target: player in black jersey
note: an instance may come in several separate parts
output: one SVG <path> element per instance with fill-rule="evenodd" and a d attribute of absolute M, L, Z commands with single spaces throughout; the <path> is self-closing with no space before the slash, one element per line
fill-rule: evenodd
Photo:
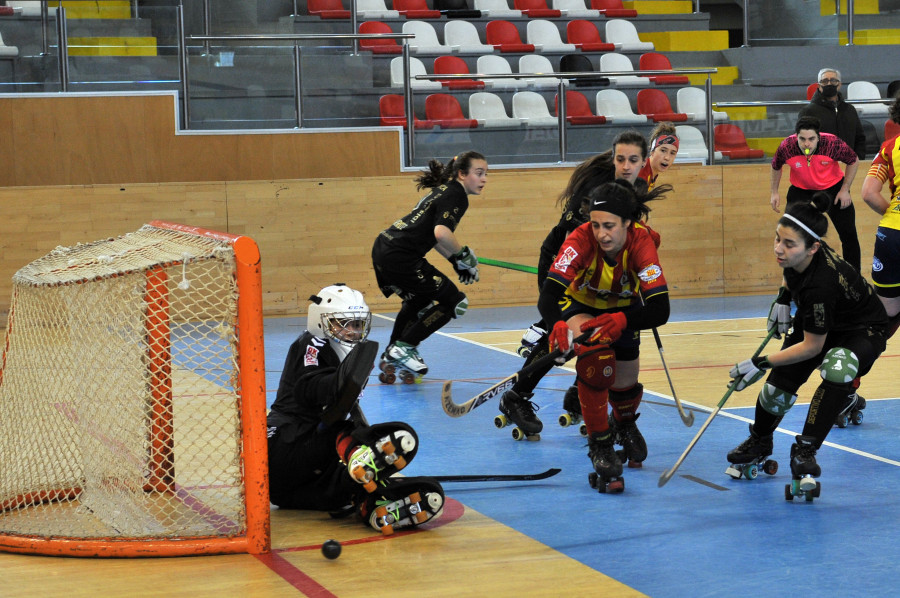
<path fill-rule="evenodd" d="M 392 384 L 397 372 L 406 383 L 420 380 L 428 370 L 417 349 L 420 343 L 451 320 L 465 315 L 468 305 L 467 296 L 449 279 L 423 257 L 433 248 L 453 264 L 461 283 L 468 285 L 478 281 L 479 277 L 477 257 L 469 248 L 460 244 L 454 232 L 467 209 L 469 195 L 480 195 L 487 181 L 488 164 L 483 155 L 473 151 L 468 151 L 455 157 L 446 166 L 435 160 L 429 161 L 428 167 L 416 180 L 418 189 L 430 188 L 431 192 L 417 203 L 414 209 L 378 235 L 373 246 L 372 256 L 377 282 L 386 298 L 395 293 L 403 300 L 390 337 L 390 343 L 382 355 L 380 380 Z"/>
<path fill-rule="evenodd" d="M 813 480 L 821 474 L 815 457 L 852 390 L 853 379 L 865 375 L 885 348 L 887 315 L 872 286 L 861 276 L 856 268 L 841 258 L 822 238 L 829 228 L 825 213 L 833 201 L 828 193 L 820 192 L 813 195 L 812 202 L 798 201 L 789 206 L 776 227 L 774 250 L 776 261 L 783 270 L 784 282 L 769 315 L 769 330 L 786 334 L 781 350 L 771 354 L 748 359 L 734 366 L 730 372 L 735 390 L 740 391 L 761 378 L 767 369 L 772 369 L 757 399 L 754 422 L 750 427 L 750 438 L 727 454 L 730 463 L 739 465 L 761 460 L 772 453 L 774 431 L 797 399 L 796 392 L 817 368 L 823 380 L 813 394 L 804 427 L 791 450 L 791 468 L 794 481 L 786 490 L 786 498 L 803 495 L 809 500 L 818 495 L 818 483 Z M 797 306 L 791 321 L 790 301 Z"/>

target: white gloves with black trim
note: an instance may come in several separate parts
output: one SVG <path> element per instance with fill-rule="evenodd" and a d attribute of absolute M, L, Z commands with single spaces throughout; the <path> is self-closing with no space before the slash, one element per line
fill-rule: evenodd
<path fill-rule="evenodd" d="M 777 296 L 770 308 L 767 325 L 767 332 L 774 332 L 773 336 L 777 339 L 781 339 L 783 334 L 787 334 L 791 328 L 791 293 L 786 288 L 781 287 Z"/>
<path fill-rule="evenodd" d="M 729 374 L 732 379 L 731 382 L 735 391 L 741 391 L 754 383 L 763 377 L 766 370 L 772 367 L 766 356 L 758 356 L 742 361 L 731 368 Z"/>
<path fill-rule="evenodd" d="M 459 252 L 450 256 L 448 259 L 453 265 L 457 272 L 460 282 L 467 285 L 479 281 L 478 261 L 476 256 L 467 246 L 463 246 Z"/>

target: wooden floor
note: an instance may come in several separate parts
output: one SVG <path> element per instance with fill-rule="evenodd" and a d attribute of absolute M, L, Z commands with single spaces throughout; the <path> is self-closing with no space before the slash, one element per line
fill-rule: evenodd
<path fill-rule="evenodd" d="M 367 597 L 376 596 L 634 596 L 643 594 L 550 546 L 466 506 L 466 490 L 450 486 L 444 514 L 424 531 L 407 532 L 383 539 L 354 519 L 334 520 L 321 513 L 272 510 L 272 554 L 259 556 L 239 555 L 161 559 L 113 560 L 47 557 L 0 553 L 0 597 L 64 594 L 73 598 L 83 596 L 317 596 Z M 697 409 L 694 429 L 681 432 L 690 436 L 726 391 L 727 369 L 741 356 L 751 356 L 764 337 L 765 319 L 755 318 L 671 322 L 660 330 L 666 363 L 681 401 Z M 869 399 L 896 397 L 895 376 L 899 356 L 894 344 L 865 379 L 862 392 Z M 443 337 L 513 353 L 523 332 L 519 329 L 447 331 Z M 672 395 L 653 338 L 647 334 L 642 343 L 642 384 L 663 398 Z M 415 388 L 398 386 L 382 388 L 373 377 L 366 392 L 405 402 L 411 391 L 436 402 L 440 379 L 435 379 Z M 267 332 L 269 363 L 280 362 L 288 342 L 297 334 L 296 326 L 288 325 L 273 342 Z M 318 549 L 330 537 L 343 543 L 343 553 L 337 560 L 325 560 Z M 570 383 L 570 374 L 556 370 L 541 386 L 562 391 Z M 756 390 L 732 395 L 728 407 L 750 406 L 755 402 Z M 802 389 L 796 410 L 804 413 L 815 379 Z M 434 429 L 450 430 L 451 421 L 435 415 Z M 510 373 L 501 366 L 484 383 L 492 383 Z M 279 372 L 271 365 L 268 370 L 270 396 Z M 510 441 L 509 451 L 534 450 L 519 443 Z M 471 378 L 458 373 L 456 377 L 475 382 L 482 379 L 476 371 Z M 611 552 L 609 571 L 615 572 L 615 556 Z M 674 451 L 676 455 L 685 446 L 683 436 Z M 546 452 L 553 446 L 545 438 L 541 448 Z M 646 409 L 651 409 L 655 399 L 648 395 Z M 545 426 L 552 425 L 553 414 L 544 418 Z M 673 404 L 664 400 L 658 402 L 668 410 Z M 415 402 L 404 407 L 411 412 L 417 409 Z M 512 491 L 503 500 L 518 500 Z M 549 508 L 566 509 L 563 502 Z"/>

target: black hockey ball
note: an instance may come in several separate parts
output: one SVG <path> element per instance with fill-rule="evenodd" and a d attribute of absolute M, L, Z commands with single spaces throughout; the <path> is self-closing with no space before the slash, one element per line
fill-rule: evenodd
<path fill-rule="evenodd" d="M 333 539 L 329 539 L 322 545 L 321 550 L 323 555 L 328 559 L 334 560 L 340 556 L 342 549 L 342 545 L 337 541 Z"/>

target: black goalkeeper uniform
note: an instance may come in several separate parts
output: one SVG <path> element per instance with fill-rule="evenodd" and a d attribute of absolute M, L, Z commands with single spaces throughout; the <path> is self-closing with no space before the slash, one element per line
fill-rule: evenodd
<path fill-rule="evenodd" d="M 798 363 L 773 368 L 768 381 L 778 388 L 795 393 L 821 363 L 828 350 L 837 347 L 847 348 L 854 352 L 859 360 L 858 377 L 865 375 L 885 348 L 887 324 L 887 315 L 872 286 L 849 263 L 842 259 L 829 247 L 823 245 L 814 255 L 810 265 L 801 273 L 789 268 L 784 269 L 784 277 L 797 309 L 793 321 L 793 330 L 784 340 L 783 349 L 803 341 L 805 332 L 827 336 L 824 347 L 820 353 L 812 358 Z"/>
<path fill-rule="evenodd" d="M 340 462 L 336 448 L 337 437 L 340 432 L 351 430 L 354 424 L 348 420 L 329 426 L 323 424 L 320 417 L 325 407 L 334 401 L 339 388 L 338 369 L 342 361 L 326 339 L 318 337 L 307 331 L 292 343 L 288 352 L 274 403 L 267 418 L 270 485 L 270 501 L 280 507 L 289 508 L 336 511 L 349 504 L 360 487 L 348 474 L 346 466 Z"/>
<path fill-rule="evenodd" d="M 379 234 L 373 246 L 372 256 L 377 282 L 385 297 L 396 293 L 404 300 L 410 295 L 423 296 L 434 295 L 443 282 L 456 286 L 423 257 L 438 243 L 433 231 L 436 226 L 443 225 L 454 232 L 468 208 L 468 195 L 461 184 L 454 180 L 435 188 L 426 196 L 420 200 L 412 211 Z"/>

